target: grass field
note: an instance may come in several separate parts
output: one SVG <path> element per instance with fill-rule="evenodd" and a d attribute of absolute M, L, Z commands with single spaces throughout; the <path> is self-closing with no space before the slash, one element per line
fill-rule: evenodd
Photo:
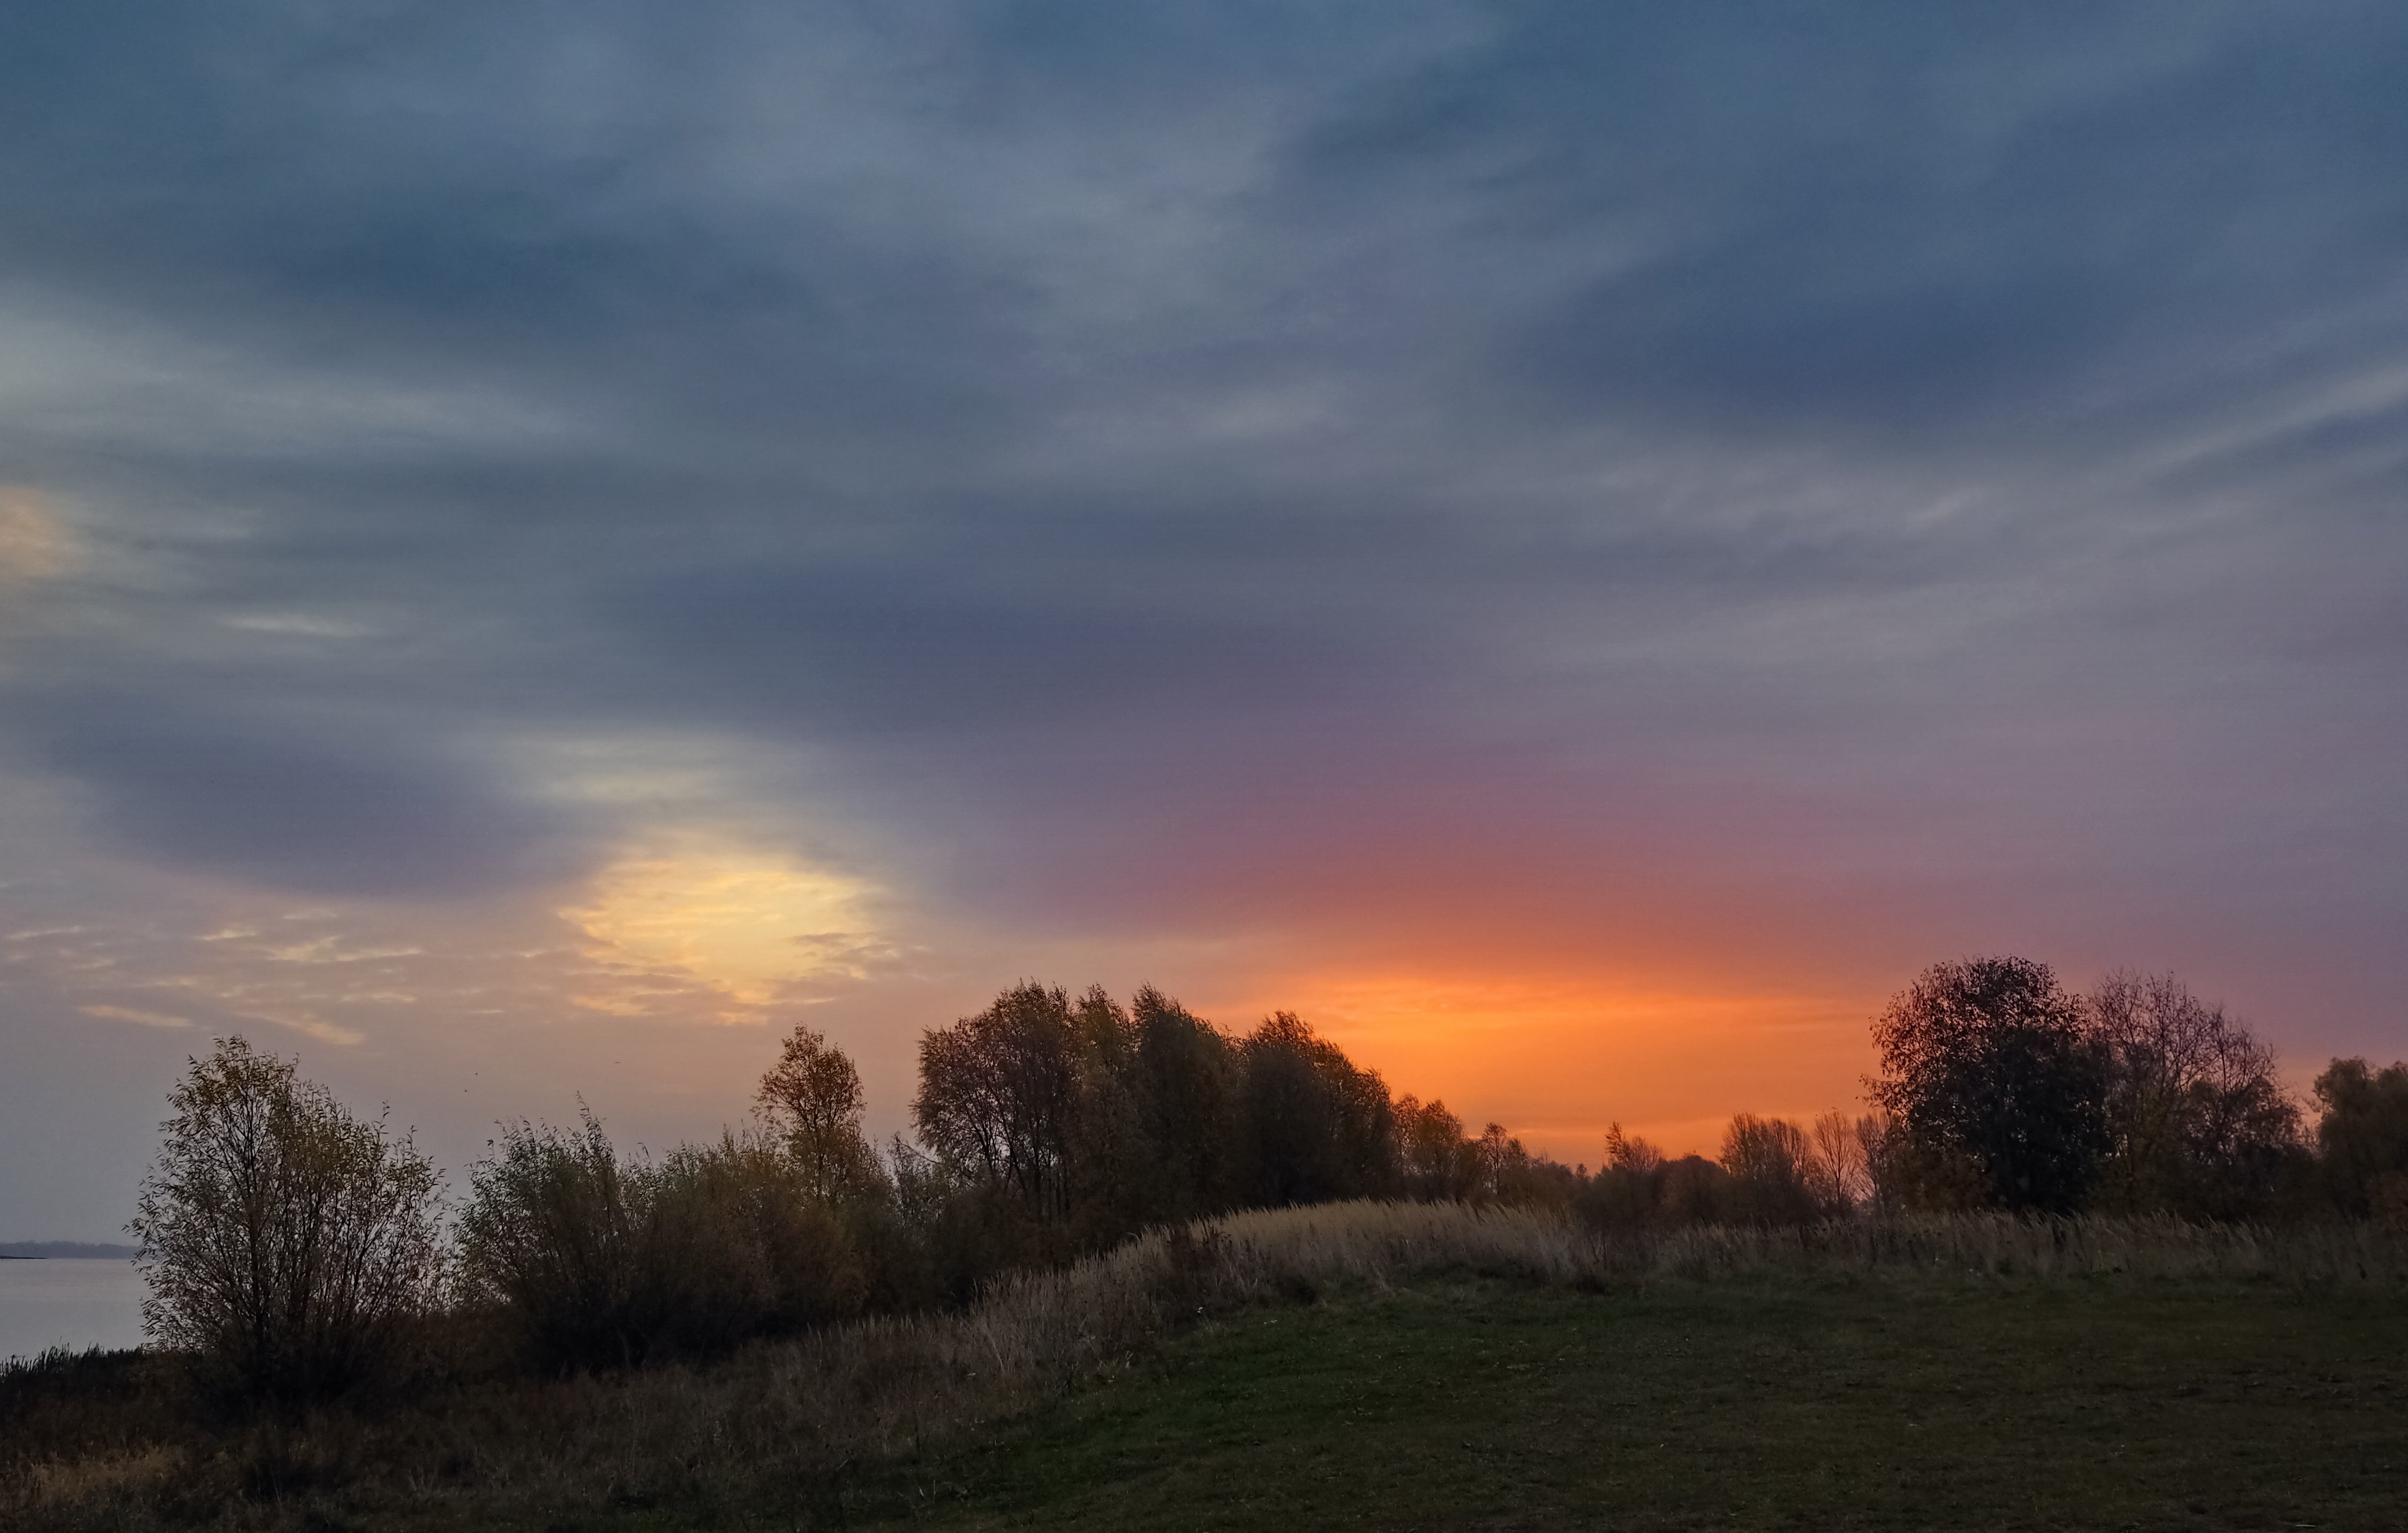
<path fill-rule="evenodd" d="M 211 1414 L 178 1392 L 174 1358 L 93 1355 L 0 1375 L 0 1527 L 68 1533 L 405 1533 L 1049 1526 L 1113 1528 L 2324 1527 L 2408 1527 L 2408 1234 L 2367 1225 L 2259 1230 L 2169 1223 L 1927 1215 L 1787 1229 L 1715 1228 L 1603 1235 L 1541 1211 L 1365 1203 L 1232 1214 L 1194 1229 L 1158 1230 L 1066 1268 L 1015 1275 L 966 1310 L 881 1317 L 749 1349 L 720 1362 L 555 1378 L 475 1366 L 396 1393 L 290 1414 Z M 476 1330 L 451 1341 L 473 1364 Z"/>
<path fill-rule="evenodd" d="M 1252 1312 L 1187 1337 L 1154 1365 L 965 1448 L 861 1478 L 843 1497 L 847 1523 L 960 1528 L 1586 1528 L 1800 1527 L 2408 1528 L 2408 1305 L 2397 1293 L 2306 1293 L 2228 1282 L 2092 1280 L 2031 1283 L 1808 1280 L 1659 1286 L 1644 1293 L 1587 1295 L 1504 1281 L 1422 1281 L 1383 1294 L 1357 1286 L 1306 1308 Z"/>

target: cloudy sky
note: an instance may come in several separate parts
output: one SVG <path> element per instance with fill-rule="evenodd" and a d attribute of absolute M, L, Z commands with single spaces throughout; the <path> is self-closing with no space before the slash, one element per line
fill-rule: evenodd
<path fill-rule="evenodd" d="M 465 1166 L 498 1118 L 597 1110 L 621 1135 L 659 1146 L 738 1115 L 781 1028 L 808 1019 L 862 1060 L 879 1128 L 903 1125 L 914 1040 L 1018 978 L 1166 987 L 1229 1026 L 1291 1006 L 1406 1089 L 1591 1162 L 1609 1118 L 1690 1148 L 1734 1109 L 1806 1113 L 1856 1097 L 1867 1015 L 1932 959 L 2014 951 L 2086 985 L 2111 966 L 2173 970 L 2258 1024 L 2306 1074 L 2334 1053 L 2408 1053 L 2408 12 L 2389 4 L 1859 6 L 1370 3 L 622 3 L 28 0 L 0 23 L 0 1238 L 111 1238 L 186 1055 L 239 1030 Z"/>

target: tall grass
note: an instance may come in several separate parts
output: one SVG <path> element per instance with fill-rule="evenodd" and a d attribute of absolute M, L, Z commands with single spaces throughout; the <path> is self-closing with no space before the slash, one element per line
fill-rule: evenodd
<path fill-rule="evenodd" d="M 1478 1274 L 1610 1294 L 1652 1284 L 1808 1276 L 1924 1274 L 1953 1282 L 2216 1278 L 2311 1285 L 2408 1287 L 2408 1236 L 2367 1225 L 2264 1229 L 2180 1223 L 1966 1215 L 1843 1222 L 1792 1229 L 1699 1227 L 1643 1235 L 1599 1234 L 1546 1211 L 1440 1204 L 1354 1203 L 1239 1214 L 1151 1232 L 1067 1268 L 1008 1276 L 962 1311 L 864 1319 L 744 1350 L 724 1361 L 549 1381 L 505 1378 L 463 1383 L 383 1412 L 336 1411 L 218 1432 L 79 1429 L 74 1442 L 50 1440 L 17 1407 L 18 1380 L 0 1385 L 0 1526 L 137 1527 L 176 1521 L 266 1527 L 314 1516 L 444 1525 L 532 1522 L 651 1505 L 728 1511 L 770 1504 L 809 1508 L 852 1467 L 928 1447 L 1121 1374 L 1180 1328 L 1251 1306 L 1305 1301 L 1335 1284 L 1375 1288 L 1434 1273 Z"/>

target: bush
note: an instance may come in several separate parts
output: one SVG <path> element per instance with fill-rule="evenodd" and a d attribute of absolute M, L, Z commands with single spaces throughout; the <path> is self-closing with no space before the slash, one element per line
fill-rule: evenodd
<path fill-rule="evenodd" d="M 523 1123 L 507 1129 L 490 1155 L 472 1168 L 472 1194 L 459 1229 L 460 1277 L 466 1298 L 504 1307 L 515 1320 L 535 1360 L 546 1366 L 636 1362 L 640 1354 L 642 1326 L 635 1307 L 640 1223 L 645 1213 L 639 1169 L 624 1167 L 598 1121 L 588 1111 L 574 1131 Z"/>
<path fill-rule="evenodd" d="M 847 1230 L 833 1205 L 817 1195 L 818 1170 L 767 1145 L 726 1134 L 716 1146 L 681 1148 L 646 1179 L 651 1201 L 638 1273 L 640 1311 L 656 1317 L 650 1345 L 686 1354 L 716 1354 L 752 1338 L 790 1334 L 859 1312 L 868 1285 Z"/>
<path fill-rule="evenodd" d="M 842 1219 L 814 1190 L 813 1169 L 765 1142 L 726 1135 L 718 1145 L 681 1148 L 657 1167 L 623 1158 L 589 1112 L 574 1131 L 519 1124 L 474 1170 L 474 1193 L 460 1227 L 461 1271 L 467 1298 L 496 1306 L 513 1321 L 533 1361 L 551 1368 L 633 1366 L 657 1354 L 710 1355 L 756 1337 L 783 1334 L 859 1311 L 869 1285 Z"/>
<path fill-rule="evenodd" d="M 439 1175 L 409 1140 L 351 1116 L 322 1087 L 298 1080 L 296 1066 L 231 1037 L 192 1066 L 173 1094 L 160 1155 L 141 1186 L 133 1232 L 150 1293 L 143 1307 L 145 1331 L 154 1341 L 190 1354 L 212 1382 L 251 1398 L 311 1397 L 336 1392 L 394 1364 L 413 1322 L 433 1305 L 440 1287 Z"/>

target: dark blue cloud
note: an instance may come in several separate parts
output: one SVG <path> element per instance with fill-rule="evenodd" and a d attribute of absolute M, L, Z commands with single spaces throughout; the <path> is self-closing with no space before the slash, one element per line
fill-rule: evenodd
<path fill-rule="evenodd" d="M 676 689 L 738 708 L 768 727 L 821 738 L 874 740 L 895 733 L 968 738 L 1000 729 L 1129 729 L 1273 716 L 1310 702 L 1340 706 L 1380 690 L 1398 657 L 1383 655 L 1372 636 L 1330 632 L 1286 616 L 1185 609 L 1174 592 L 1084 587 L 1075 579 L 1014 579 L 1007 567 L 986 581 L 924 568 L 827 566 L 797 568 L 721 567 L 654 577 L 622 592 L 607 617 L 674 670 Z"/>
<path fill-rule="evenodd" d="M 161 697 L 86 695 L 19 716 L 43 765 L 70 776 L 94 795 L 101 825 L 122 843 L 150 858 L 256 885 L 324 895 L 418 898 L 458 896 L 555 881 L 580 867 L 580 851 L 558 811 L 509 800 L 475 774 L 371 723 L 352 734 L 324 717 L 304 720 L 203 712 Z"/>
<path fill-rule="evenodd" d="M 2393 292 L 2408 210 L 2408 104 L 2386 64 L 2408 50 L 2408 20 L 2388 7 L 2319 7 L 2315 17 L 2213 14 L 2197 7 L 2022 7 L 1979 14 L 1909 6 L 1857 6 L 1842 14 L 1761 6 L 1700 17 L 1689 7 L 1505 7 L 1494 39 L 1392 85 L 1326 124 L 1297 161 L 1298 195 L 1378 214 L 1402 198 L 1455 202 L 1488 238 L 1524 244 L 1571 282 L 1496 295 L 1535 317 L 1498 332 L 1498 361 L 1537 408 L 1612 408 L 1707 423 L 1790 423 L 1893 435 L 1942 426 L 2065 429 L 2070 400 L 2131 384 L 2114 371 L 2138 355 L 2190 352 L 2207 336 L 2231 344 L 2354 301 L 2390 300 L 2381 327 L 2393 349 L 2408 335 Z M 2200 380 L 2177 370 L 2146 380 L 2150 390 L 2182 394 Z M 1576 274 L 1583 241 L 1605 271 L 1584 281 Z"/>

